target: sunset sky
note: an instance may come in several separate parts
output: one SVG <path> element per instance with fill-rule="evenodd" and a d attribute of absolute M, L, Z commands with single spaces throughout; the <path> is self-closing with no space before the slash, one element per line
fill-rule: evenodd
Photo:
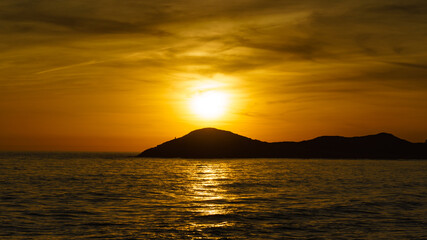
<path fill-rule="evenodd" d="M 0 150 L 95 151 L 130 151 L 137 152 L 203 127 L 215 127 L 264 141 L 299 141 L 323 135 L 356 136 L 386 132 L 414 142 L 424 142 L 427 138 L 427 1 L 363 0 L 359 1 L 309 0 L 305 1 L 277 0 L 140 0 L 0 0 Z M 193 110 L 197 97 L 209 92 L 227 96 L 221 114 L 214 118 L 205 118 Z"/>

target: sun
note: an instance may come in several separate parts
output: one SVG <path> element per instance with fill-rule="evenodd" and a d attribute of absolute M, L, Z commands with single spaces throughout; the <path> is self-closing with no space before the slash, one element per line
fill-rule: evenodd
<path fill-rule="evenodd" d="M 227 109 L 228 103 L 228 95 L 224 92 L 216 90 L 209 90 L 201 92 L 196 94 L 191 98 L 190 103 L 191 108 L 194 114 L 203 119 L 210 120 L 216 119 L 224 115 Z"/>

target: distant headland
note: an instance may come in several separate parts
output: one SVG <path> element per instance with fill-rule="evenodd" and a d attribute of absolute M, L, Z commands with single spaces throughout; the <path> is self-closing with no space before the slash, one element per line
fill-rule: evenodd
<path fill-rule="evenodd" d="M 168 141 L 157 146 L 146 150 L 139 154 L 138 157 L 162 158 L 316 158 L 339 159 L 427 159 L 427 143 L 413 143 L 399 138 L 389 133 L 382 133 L 371 135 L 356 137 L 326 136 L 319 137 L 309 140 L 298 142 L 278 142 L 270 143 L 252 139 L 227 131 L 211 128 L 204 128 L 190 132 L 185 136 Z"/>

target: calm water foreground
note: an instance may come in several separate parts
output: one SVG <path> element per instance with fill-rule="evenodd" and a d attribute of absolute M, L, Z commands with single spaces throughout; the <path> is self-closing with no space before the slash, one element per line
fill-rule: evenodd
<path fill-rule="evenodd" d="M 0 239 L 236 239 L 427 239 L 427 161 L 345 160 L 248 159 L 199 160 L 195 159 L 143 159 L 128 157 L 133 154 L 71 153 L 0 153 Z"/>

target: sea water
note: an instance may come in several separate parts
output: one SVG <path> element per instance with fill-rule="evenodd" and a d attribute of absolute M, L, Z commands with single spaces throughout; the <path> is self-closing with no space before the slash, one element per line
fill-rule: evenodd
<path fill-rule="evenodd" d="M 0 239 L 7 239 L 427 239 L 427 160 L 343 160 L 283 159 L 150 159 L 136 158 L 131 154 L 101 153 L 0 153 Z"/>

